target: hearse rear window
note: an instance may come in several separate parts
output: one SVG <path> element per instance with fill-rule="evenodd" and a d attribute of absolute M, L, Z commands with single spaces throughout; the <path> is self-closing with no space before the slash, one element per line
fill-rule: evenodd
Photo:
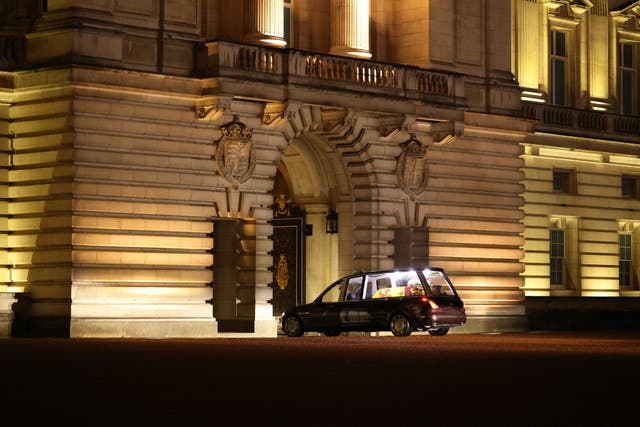
<path fill-rule="evenodd" d="M 423 270 L 423 274 L 427 282 L 429 289 L 430 295 L 446 295 L 453 296 L 454 292 L 449 281 L 447 279 L 445 275 L 440 271 L 434 271 L 427 269 Z"/>

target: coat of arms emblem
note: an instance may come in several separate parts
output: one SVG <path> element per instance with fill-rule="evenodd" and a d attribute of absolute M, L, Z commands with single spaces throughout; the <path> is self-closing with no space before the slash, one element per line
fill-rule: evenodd
<path fill-rule="evenodd" d="M 236 187 L 249 179 L 255 167 L 255 155 L 251 140 L 252 130 L 248 128 L 241 122 L 234 121 L 221 127 L 222 137 L 218 144 L 216 151 L 215 158 L 216 163 L 219 173 L 223 176 Z"/>
<path fill-rule="evenodd" d="M 427 181 L 427 172 L 426 155 L 427 147 L 422 145 L 417 139 L 413 138 L 403 144 L 403 150 L 397 161 L 397 172 L 398 182 L 401 189 L 410 196 L 411 200 L 421 193 L 426 185 Z"/>
<path fill-rule="evenodd" d="M 279 256 L 276 268 L 276 282 L 279 288 L 283 291 L 287 288 L 289 280 L 289 273 L 287 260 L 285 254 L 281 253 Z"/>

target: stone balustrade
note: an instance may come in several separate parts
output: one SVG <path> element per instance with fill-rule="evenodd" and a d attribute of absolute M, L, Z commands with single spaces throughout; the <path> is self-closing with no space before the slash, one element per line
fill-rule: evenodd
<path fill-rule="evenodd" d="M 422 93 L 431 94 L 442 96 L 451 96 L 450 88 L 452 87 L 453 76 L 441 73 L 418 71 L 416 75 L 417 90 Z"/>
<path fill-rule="evenodd" d="M 619 115 L 607 112 L 601 112 L 528 102 L 523 102 L 523 114 L 525 118 L 532 119 L 538 122 L 537 129 L 570 135 L 580 136 L 589 134 L 593 139 L 593 135 L 602 134 L 603 139 L 614 139 L 632 142 L 640 142 L 640 119 L 636 117 Z"/>
<path fill-rule="evenodd" d="M 325 54 L 319 54 L 291 49 L 281 49 L 225 42 L 211 42 L 206 45 L 207 58 L 200 67 L 203 75 L 222 77 L 239 77 L 248 71 L 252 79 L 280 83 L 295 80 L 297 84 L 308 84 L 330 90 L 340 86 L 356 92 L 360 90 L 369 93 L 378 89 L 382 93 L 414 99 L 436 97 L 439 104 L 459 104 L 464 97 L 464 82 L 457 75 L 421 69 L 412 67 Z"/>
<path fill-rule="evenodd" d="M 268 73 L 276 73 L 281 72 L 281 58 L 276 52 L 264 48 L 246 47 L 241 47 L 235 56 L 235 65 L 242 69 L 259 72 Z"/>
<path fill-rule="evenodd" d="M 372 62 L 355 60 L 344 58 L 313 54 L 307 54 L 305 60 L 305 66 L 304 75 L 324 79 L 335 80 L 361 84 L 367 86 L 373 86 L 394 88 L 398 87 L 398 67 L 391 65 L 383 64 Z"/>

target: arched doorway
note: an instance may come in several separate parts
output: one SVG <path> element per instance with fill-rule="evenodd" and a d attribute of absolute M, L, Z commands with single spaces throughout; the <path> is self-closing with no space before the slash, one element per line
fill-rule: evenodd
<path fill-rule="evenodd" d="M 322 148 L 329 150 L 327 143 L 321 136 L 311 135 L 294 140 L 282 155 L 277 167 L 273 191 L 274 201 L 273 236 L 273 296 L 272 303 L 274 316 L 280 316 L 286 308 L 313 300 L 321 290 L 338 277 L 338 235 L 326 232 L 326 217 L 335 207 L 336 182 L 334 168 Z"/>
<path fill-rule="evenodd" d="M 304 302 L 305 288 L 306 258 L 306 241 L 305 234 L 308 234 L 304 211 L 300 205 L 294 203 L 292 199 L 292 191 L 288 180 L 284 175 L 288 175 L 286 170 L 281 164 L 277 171 L 274 184 L 273 227 L 273 270 L 274 274 L 272 303 L 274 316 L 278 316 L 288 309 Z"/>

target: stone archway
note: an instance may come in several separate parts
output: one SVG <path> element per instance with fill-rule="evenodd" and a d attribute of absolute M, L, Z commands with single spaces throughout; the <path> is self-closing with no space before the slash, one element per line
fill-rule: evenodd
<path fill-rule="evenodd" d="M 303 212 L 306 231 L 304 239 L 305 246 L 304 279 L 303 289 L 300 296 L 300 303 L 309 302 L 317 296 L 320 291 L 340 275 L 338 259 L 338 235 L 326 233 L 326 217 L 331 210 L 336 210 L 337 193 L 336 164 L 329 157 L 332 150 L 322 136 L 310 134 L 293 139 L 282 155 L 277 167 L 278 171 L 274 185 L 274 201 L 284 193 L 284 198 L 290 205 Z M 274 263 L 274 273 L 277 274 L 277 259 Z"/>

